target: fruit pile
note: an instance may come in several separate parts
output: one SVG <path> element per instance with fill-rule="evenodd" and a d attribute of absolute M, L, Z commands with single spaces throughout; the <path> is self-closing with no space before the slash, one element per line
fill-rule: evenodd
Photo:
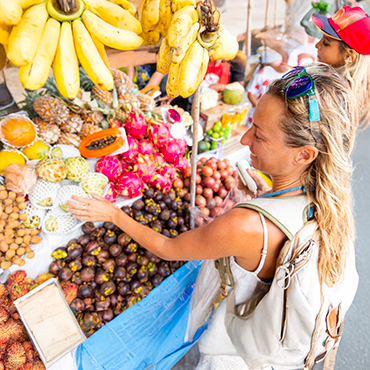
<path fill-rule="evenodd" d="M 16 0 L 12 1 L 0 0 L 0 7 L 2 18 L 2 41 L 7 47 L 7 56 L 15 65 L 20 67 L 19 77 L 24 89 L 36 90 L 43 86 L 47 79 L 52 66 L 59 92 L 67 99 L 75 98 L 79 91 L 80 82 L 79 75 L 79 64 L 81 64 L 94 83 L 105 90 L 112 90 L 114 84 L 104 46 L 122 50 L 133 50 L 142 44 L 143 40 L 139 35 L 142 31 L 140 22 L 136 19 L 132 5 L 125 1 L 116 3 L 104 0 L 49 0 Z"/>
<path fill-rule="evenodd" d="M 157 70 L 162 73 L 169 74 L 166 88 L 167 94 L 171 99 L 180 95 L 185 98 L 193 94 L 204 78 L 209 61 L 221 59 L 230 60 L 236 56 L 238 49 L 237 40 L 219 23 L 220 13 L 210 0 L 204 0 L 197 3 L 193 1 L 148 1 L 149 5 L 154 9 L 154 4 L 159 4 L 159 28 L 162 24 L 161 32 L 165 37 L 162 41 L 158 55 Z M 181 8 L 173 7 L 173 3 L 186 3 Z M 145 17 L 142 21 L 144 30 Z M 148 16 L 150 21 L 153 17 Z"/>
<path fill-rule="evenodd" d="M 202 225 L 204 221 L 203 217 L 214 219 L 226 210 L 230 209 L 233 204 L 225 204 L 225 199 L 235 183 L 235 179 L 237 176 L 237 171 L 230 165 L 230 161 L 228 159 L 218 160 L 213 157 L 209 159 L 202 157 L 197 163 L 196 186 L 196 190 L 195 205 L 201 207 L 201 216 L 196 221 L 197 226 Z M 191 168 L 190 167 L 184 171 L 184 184 L 185 188 L 190 189 Z"/>
<path fill-rule="evenodd" d="M 224 126 L 223 128 L 221 121 L 217 121 L 212 128 L 212 129 L 207 130 L 206 134 L 204 137 L 204 139 L 198 142 L 198 151 L 199 153 L 203 153 L 207 151 L 212 150 L 218 149 L 221 144 L 221 141 L 228 138 L 227 135 L 227 130 Z"/>
<path fill-rule="evenodd" d="M 165 262 L 139 245 L 121 230 L 111 223 L 105 222 L 102 227 L 95 227 L 93 223 L 85 222 L 81 228 L 83 234 L 76 239 L 70 240 L 65 247 L 59 247 L 52 252 L 53 261 L 48 268 L 51 273 L 57 275 L 62 287 L 68 286 L 70 305 L 76 316 L 85 334 L 89 336 L 122 312 L 149 294 L 150 290 L 157 286 L 168 276 L 181 266 L 182 262 L 175 261 Z M 138 200 L 130 207 L 124 206 L 122 210 L 141 223 L 169 237 L 175 237 L 179 233 L 187 231 L 189 227 L 188 201 L 184 200 L 189 194 L 184 188 L 165 194 L 147 189 L 142 200 Z"/>
<path fill-rule="evenodd" d="M 33 288 L 39 284 L 26 277 L 25 271 L 17 271 L 9 276 L 6 285 L 0 283 L 0 369 L 34 369 L 40 370 L 45 368 L 31 342 L 26 330 L 21 321 L 15 307 L 12 302 L 29 292 Z"/>
<path fill-rule="evenodd" d="M 23 222 L 26 221 L 27 217 L 23 212 L 27 205 L 24 197 L 18 195 L 12 191 L 8 191 L 5 187 L 0 185 L 0 268 L 5 270 L 10 268 L 12 264 L 23 266 L 26 261 L 21 257 L 25 256 L 29 259 L 33 258 L 35 254 L 29 245 L 38 244 L 42 241 L 37 235 L 40 233 L 40 229 L 31 230 L 27 228 Z"/>
<path fill-rule="evenodd" d="M 157 190 L 167 193 L 172 189 L 172 182 L 185 168 L 189 166 L 189 161 L 183 157 L 187 147 L 186 143 L 184 139 L 174 139 L 170 132 L 170 124 L 166 124 L 163 120 L 155 119 L 147 120 L 142 114 L 132 110 L 128 115 L 124 127 L 126 131 L 129 149 L 125 152 L 117 156 L 105 156 L 98 160 L 95 170 L 105 175 L 111 183 L 112 188 L 112 192 L 116 192 L 120 196 L 132 198 L 141 195 L 145 186 L 149 186 Z"/>

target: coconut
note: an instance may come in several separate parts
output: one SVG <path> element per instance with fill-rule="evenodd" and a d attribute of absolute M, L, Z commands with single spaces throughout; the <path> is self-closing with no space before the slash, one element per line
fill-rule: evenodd
<path fill-rule="evenodd" d="M 223 99 L 226 104 L 229 104 L 234 105 L 240 103 L 244 96 L 245 91 L 242 85 L 238 82 L 233 82 L 235 83 L 228 84 L 225 89 L 223 95 Z"/>

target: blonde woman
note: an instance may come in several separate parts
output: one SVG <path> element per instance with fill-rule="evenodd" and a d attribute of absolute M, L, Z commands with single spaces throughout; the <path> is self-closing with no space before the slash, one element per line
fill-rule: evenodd
<path fill-rule="evenodd" d="M 93 199 L 74 197 L 80 203 L 68 202 L 69 210 L 78 218 L 85 221 L 112 221 L 141 245 L 162 258 L 169 260 L 204 260 L 195 288 L 188 328 L 188 340 L 202 324 L 219 296 L 219 276 L 213 260 L 223 257 L 230 257 L 231 272 L 235 281 L 234 292 L 236 304 L 265 295 L 275 274 L 277 257 L 289 234 L 293 235 L 312 217 L 317 220 L 321 237 L 318 273 L 322 282 L 330 286 L 341 283 L 346 265 L 353 253 L 354 231 L 351 203 L 351 162 L 350 155 L 354 137 L 353 132 L 357 122 L 354 100 L 350 88 L 330 66 L 318 66 L 305 69 L 300 66 L 273 83 L 258 104 L 254 114 L 252 127 L 241 139 L 242 144 L 249 146 L 252 167 L 270 174 L 273 181 L 272 189 L 264 189 L 258 177 L 253 174 L 259 187 L 258 198 L 249 202 L 262 211 L 241 207 L 232 209 L 209 224 L 170 239 L 138 223 L 112 204 L 97 196 Z M 247 359 L 240 356 L 225 327 L 225 299 L 214 311 L 207 328 L 199 342 L 201 357 L 197 370 L 249 369 Z M 344 310 L 348 309 L 356 290 L 356 285 L 345 296 Z M 270 366 L 278 370 L 279 366 L 272 362 Z M 279 221 L 284 218 L 285 228 Z"/>

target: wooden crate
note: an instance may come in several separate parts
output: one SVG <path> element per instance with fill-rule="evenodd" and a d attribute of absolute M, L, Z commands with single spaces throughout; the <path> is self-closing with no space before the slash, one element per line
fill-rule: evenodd
<path fill-rule="evenodd" d="M 212 128 L 215 122 L 220 121 L 221 121 L 222 117 L 224 114 L 229 112 L 234 109 L 235 109 L 235 106 L 226 104 L 224 102 L 220 101 L 219 101 L 218 105 L 214 107 L 207 110 L 201 110 L 200 115 L 203 119 L 205 121 L 204 128 L 205 131 Z"/>

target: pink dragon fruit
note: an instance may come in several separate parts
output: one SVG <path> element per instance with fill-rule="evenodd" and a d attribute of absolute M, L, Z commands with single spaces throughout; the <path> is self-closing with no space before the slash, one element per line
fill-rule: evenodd
<path fill-rule="evenodd" d="M 164 193 L 168 193 L 172 188 L 172 182 L 170 178 L 157 173 L 156 175 L 155 173 L 154 179 L 151 184 L 152 186 L 158 190 L 162 191 Z"/>
<path fill-rule="evenodd" d="M 171 137 L 168 126 L 162 121 L 153 121 L 155 120 L 151 121 L 148 130 L 148 138 L 154 145 L 155 146 L 161 147 L 165 145 L 171 138 Z"/>
<path fill-rule="evenodd" d="M 139 154 L 135 163 L 134 164 L 133 168 L 133 172 L 139 177 L 146 183 L 150 183 L 152 180 L 153 175 L 155 174 L 156 170 L 155 164 L 152 161 L 148 155 L 141 155 Z"/>
<path fill-rule="evenodd" d="M 165 163 L 161 168 L 157 170 L 157 173 L 169 178 L 172 180 L 177 176 L 177 171 L 175 167 L 171 164 L 167 163 Z"/>
<path fill-rule="evenodd" d="M 119 156 L 105 156 L 100 158 L 97 162 L 95 167 L 95 171 L 101 173 L 106 176 L 110 180 L 108 181 L 113 181 L 122 174 L 123 171 L 121 162 L 118 157 Z"/>
<path fill-rule="evenodd" d="M 129 149 L 125 152 L 121 154 L 121 158 L 125 161 L 129 163 L 131 163 L 134 161 L 138 154 L 138 141 L 134 138 L 131 136 L 127 135 L 127 140 Z"/>
<path fill-rule="evenodd" d="M 181 155 L 182 155 L 186 152 L 187 148 L 187 144 L 185 140 L 186 139 L 181 138 L 183 139 L 177 139 L 176 142 L 180 145 L 181 149 Z"/>
<path fill-rule="evenodd" d="M 181 116 L 179 112 L 174 109 L 170 108 L 167 112 L 168 117 L 168 121 L 172 123 L 179 122 L 181 122 Z"/>
<path fill-rule="evenodd" d="M 153 153 L 152 158 L 153 158 L 153 162 L 154 162 L 157 168 L 160 168 L 165 162 L 164 158 L 162 154 L 158 152 L 159 153 Z"/>
<path fill-rule="evenodd" d="M 104 198 L 113 203 L 116 202 L 117 197 L 117 193 L 113 183 L 111 182 L 109 182 L 107 186 L 108 187 L 105 195 Z"/>
<path fill-rule="evenodd" d="M 140 178 L 135 174 L 132 172 L 125 172 L 116 180 L 115 185 L 116 190 L 118 195 L 120 195 L 126 197 L 133 198 L 138 196 L 141 195 L 142 191 L 144 187 L 144 183 L 141 178 Z"/>
<path fill-rule="evenodd" d="M 130 135 L 135 138 L 140 139 L 144 137 L 146 135 L 148 124 L 145 118 L 142 114 L 135 111 L 130 111 L 132 112 L 128 113 L 127 118 L 125 123 L 125 127 L 126 133 Z"/>
<path fill-rule="evenodd" d="M 120 158 L 120 161 L 122 166 L 123 172 L 127 172 L 132 170 L 132 164 L 128 162 L 122 158 Z"/>
<path fill-rule="evenodd" d="M 153 144 L 148 140 L 146 139 L 144 139 L 140 141 L 138 145 L 138 149 L 139 153 L 145 155 L 149 155 L 153 154 L 154 150 Z"/>
<path fill-rule="evenodd" d="M 173 164 L 177 170 L 179 170 L 182 174 L 184 170 L 190 166 L 190 162 L 185 157 L 181 156 L 180 156 L 179 160 Z"/>
<path fill-rule="evenodd" d="M 177 141 L 173 140 L 170 140 L 166 145 L 161 148 L 161 153 L 163 154 L 164 158 L 167 162 L 173 163 L 178 162 L 179 159 L 182 154 L 182 149 L 180 145 Z"/>
<path fill-rule="evenodd" d="M 123 127 L 123 124 L 120 122 L 116 120 L 110 120 L 109 123 L 109 127 L 112 128 L 119 128 Z"/>

